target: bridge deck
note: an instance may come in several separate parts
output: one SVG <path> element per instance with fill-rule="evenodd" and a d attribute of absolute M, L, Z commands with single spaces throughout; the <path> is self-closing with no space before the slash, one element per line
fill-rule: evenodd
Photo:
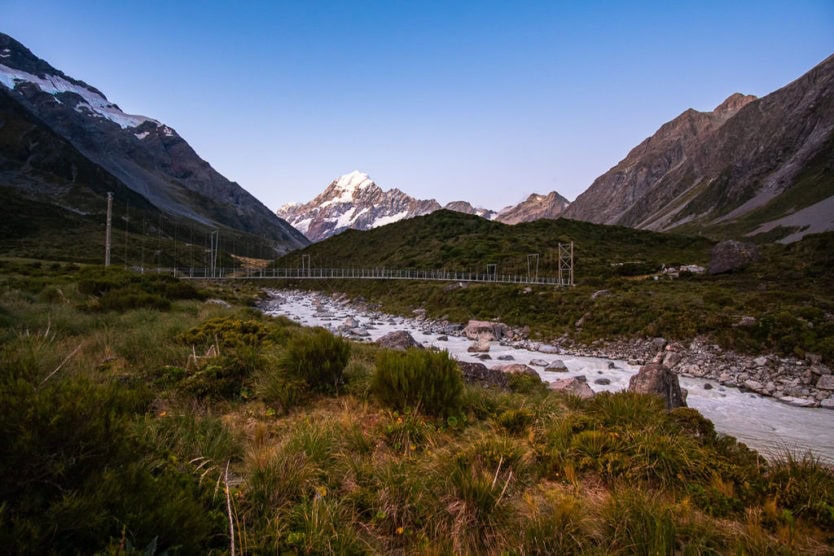
<path fill-rule="evenodd" d="M 211 268 L 167 268 L 155 270 L 189 279 L 305 279 L 313 280 L 332 279 L 408 280 L 491 283 L 571 286 L 570 276 L 507 275 L 508 274 L 460 272 L 442 270 L 430 271 L 411 269 L 363 268 L 287 268 L 241 269 L 216 268 L 213 273 Z"/>

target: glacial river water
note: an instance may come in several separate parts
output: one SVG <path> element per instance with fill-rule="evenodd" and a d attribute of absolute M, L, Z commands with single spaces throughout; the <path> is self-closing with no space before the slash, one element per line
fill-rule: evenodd
<path fill-rule="evenodd" d="M 510 363 L 523 363 L 536 370 L 544 381 L 584 375 L 593 391 L 618 391 L 627 388 L 630 377 L 638 371 L 638 367 L 629 365 L 625 361 L 563 354 L 548 354 L 491 343 L 489 354 L 492 360 L 482 361 L 466 350 L 473 341 L 457 336 L 448 336 L 448 340 L 438 340 L 439 334 L 423 333 L 421 321 L 402 317 L 367 313 L 356 307 L 335 301 L 329 297 L 318 293 L 275 290 L 268 314 L 280 314 L 307 326 L 320 326 L 336 331 L 349 318 L 353 318 L 360 330 L 367 334 L 362 339 L 372 341 L 394 330 L 407 330 L 419 343 L 448 351 L 452 357 L 461 361 L 481 362 L 488 366 Z M 822 460 L 834 465 L 834 410 L 818 408 L 803 408 L 787 405 L 775 399 L 723 386 L 711 380 L 680 377 L 681 386 L 689 390 L 687 403 L 713 422 L 717 431 L 733 436 L 766 456 L 778 455 L 787 449 L 800 454 L 809 450 Z M 529 364 L 534 359 L 547 361 L 562 360 L 568 369 L 567 373 L 545 372 L 542 367 Z M 611 382 L 605 385 L 596 384 L 595 380 L 604 378 Z M 512 356 L 512 361 L 499 361 L 498 356 Z M 711 390 L 704 387 L 708 383 L 712 384 Z"/>

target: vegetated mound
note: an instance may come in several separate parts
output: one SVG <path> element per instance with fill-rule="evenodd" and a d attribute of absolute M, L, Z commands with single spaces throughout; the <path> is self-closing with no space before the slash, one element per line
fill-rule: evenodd
<path fill-rule="evenodd" d="M 538 254 L 538 275 L 555 275 L 558 267 L 558 244 L 574 242 L 574 254 L 577 276 L 608 276 L 618 273 L 617 265 L 638 264 L 652 272 L 663 264 L 705 264 L 712 242 L 707 239 L 644 231 L 617 226 L 608 226 L 563 219 L 538 221 L 511 226 L 470 215 L 444 210 L 440 210 L 428 215 L 398 222 L 368 231 L 349 230 L 277 260 L 277 266 L 301 267 L 301 256 L 309 255 L 312 268 L 367 268 L 383 266 L 389 268 L 485 272 L 487 264 L 497 264 L 497 274 L 527 274 L 529 261 L 531 273 L 535 271 L 535 260 L 527 255 Z"/>

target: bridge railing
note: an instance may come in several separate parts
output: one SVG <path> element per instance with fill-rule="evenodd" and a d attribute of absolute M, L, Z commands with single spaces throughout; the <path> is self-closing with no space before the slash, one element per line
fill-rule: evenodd
<path fill-rule="evenodd" d="M 526 284 L 568 286 L 572 284 L 559 282 L 558 277 L 517 274 L 482 273 L 461 271 L 378 268 L 307 268 L 277 267 L 260 269 L 248 268 L 215 268 L 213 276 L 210 267 L 147 267 L 135 269 L 147 273 L 162 273 L 188 279 L 364 279 L 440 281 L 492 283 Z"/>

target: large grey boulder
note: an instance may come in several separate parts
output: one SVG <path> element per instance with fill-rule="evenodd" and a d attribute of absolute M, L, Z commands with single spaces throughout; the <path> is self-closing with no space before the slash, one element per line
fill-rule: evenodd
<path fill-rule="evenodd" d="M 463 334 L 469 339 L 474 340 L 479 340 L 483 339 L 489 341 L 499 340 L 507 334 L 509 327 L 502 323 L 495 323 L 487 321 L 470 320 L 463 330 Z"/>
<path fill-rule="evenodd" d="M 581 381 L 576 378 L 568 378 L 553 381 L 548 386 L 551 390 L 564 392 L 584 399 L 588 399 L 594 396 L 594 392 L 586 382 Z"/>
<path fill-rule="evenodd" d="M 658 363 L 650 363 L 640 368 L 637 374 L 631 377 L 629 384 L 628 391 L 633 392 L 660 395 L 663 399 L 667 409 L 673 409 L 679 407 L 686 407 L 685 397 L 679 383 L 678 376 Z"/>
<path fill-rule="evenodd" d="M 509 378 L 507 374 L 500 370 L 487 368 L 484 364 L 472 362 L 461 362 L 457 363 L 463 376 L 464 381 L 469 384 L 474 384 L 489 388 L 509 389 Z"/>
<path fill-rule="evenodd" d="M 424 347 L 413 338 L 409 332 L 405 331 L 393 331 L 383 336 L 376 341 L 377 344 L 384 348 L 396 350 L 406 350 L 412 347 L 421 349 Z"/>
<path fill-rule="evenodd" d="M 726 240 L 720 242 L 713 247 L 709 264 L 709 274 L 716 274 L 729 272 L 743 268 L 758 260 L 759 256 L 758 248 L 754 244 L 746 242 L 742 242 L 734 240 Z"/>

